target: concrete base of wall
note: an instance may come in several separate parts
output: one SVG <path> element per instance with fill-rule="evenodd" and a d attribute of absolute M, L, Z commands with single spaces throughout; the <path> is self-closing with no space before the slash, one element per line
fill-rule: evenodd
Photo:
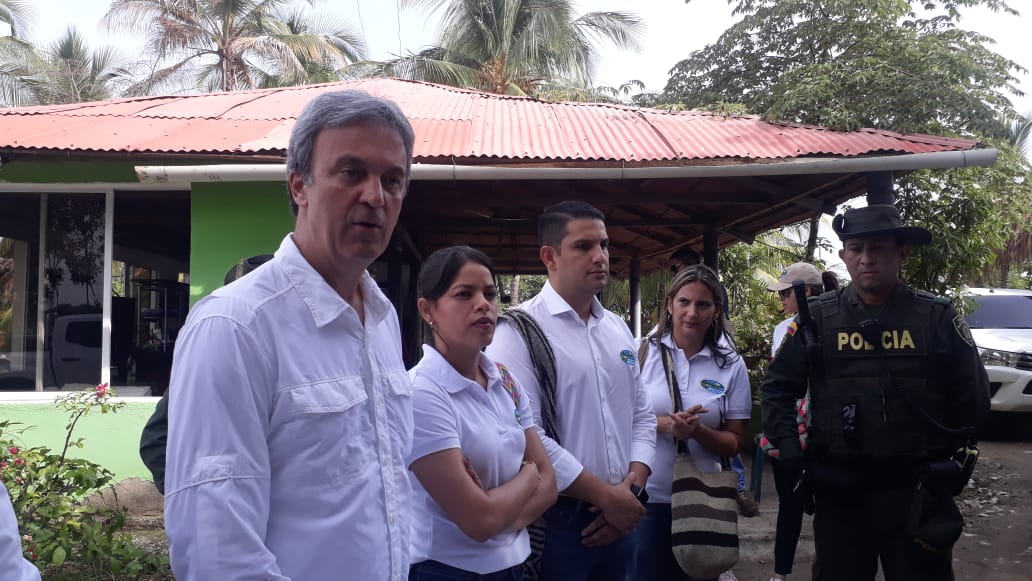
<path fill-rule="evenodd" d="M 127 509 L 130 520 L 151 520 L 144 517 L 160 517 L 163 512 L 163 497 L 157 490 L 152 481 L 135 478 L 129 478 L 120 481 L 87 498 L 85 502 L 91 505 L 116 509 L 121 507 Z"/>

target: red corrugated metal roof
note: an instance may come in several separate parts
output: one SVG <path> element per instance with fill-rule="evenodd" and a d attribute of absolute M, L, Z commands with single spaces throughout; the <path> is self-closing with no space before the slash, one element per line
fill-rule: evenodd
<path fill-rule="evenodd" d="M 418 82 L 393 79 L 367 79 L 319 85 L 213 94 L 131 98 L 69 105 L 0 109 L 0 149 L 99 152 L 259 155 L 283 155 L 294 119 L 304 105 L 318 93 L 353 87 L 395 100 L 412 121 L 416 133 L 415 156 L 419 159 L 447 157 L 458 160 L 587 161 L 673 163 L 712 159 L 774 160 L 810 156 L 855 156 L 874 153 L 917 153 L 973 149 L 976 141 L 867 129 L 843 133 L 813 126 L 767 123 L 754 116 L 725 117 L 699 112 L 668 112 L 607 104 L 549 103 L 521 97 L 501 96 Z"/>

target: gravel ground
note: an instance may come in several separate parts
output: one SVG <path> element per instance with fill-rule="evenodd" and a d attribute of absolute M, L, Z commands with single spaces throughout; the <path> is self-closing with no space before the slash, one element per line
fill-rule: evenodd
<path fill-rule="evenodd" d="M 965 532 L 955 548 L 955 569 L 957 580 L 981 579 L 996 581 L 1026 581 L 1032 577 L 1028 572 L 1032 563 L 1032 520 L 1027 515 L 1027 507 L 1032 506 L 1032 438 L 1009 438 L 982 442 L 980 460 L 971 484 L 957 500 L 967 522 Z M 734 571 L 740 581 L 767 581 L 773 569 L 773 544 L 777 505 L 773 479 L 768 468 L 765 472 L 761 490 L 760 515 L 754 518 L 739 518 L 742 549 L 741 559 Z M 138 545 L 154 552 L 168 552 L 160 514 L 151 514 L 131 516 L 129 530 Z M 809 568 L 813 560 L 812 518 L 805 517 L 792 581 L 809 578 Z M 746 466 L 751 467 L 750 459 L 746 457 Z"/>

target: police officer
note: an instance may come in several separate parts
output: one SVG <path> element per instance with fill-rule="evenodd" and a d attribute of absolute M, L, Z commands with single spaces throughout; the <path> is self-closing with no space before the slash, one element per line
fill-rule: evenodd
<path fill-rule="evenodd" d="M 952 499 L 966 481 L 953 458 L 956 450 L 969 442 L 989 411 L 988 379 L 964 320 L 946 300 L 911 288 L 899 280 L 899 268 L 913 246 L 931 243 L 931 234 L 923 228 L 903 226 L 897 209 L 891 205 L 873 205 L 836 215 L 832 226 L 844 244 L 839 254 L 853 280 L 847 287 L 809 299 L 813 332 L 792 335 L 771 364 L 761 388 L 766 433 L 781 452 L 783 465 L 794 473 L 815 502 L 815 581 L 873 581 L 879 560 L 886 580 L 953 580 L 951 551 L 963 521 Z M 804 462 L 797 433 L 795 403 L 811 386 L 811 438 Z"/>

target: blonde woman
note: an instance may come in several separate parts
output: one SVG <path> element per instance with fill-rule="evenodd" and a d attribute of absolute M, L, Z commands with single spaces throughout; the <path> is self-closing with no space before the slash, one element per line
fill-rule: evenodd
<path fill-rule="evenodd" d="M 637 557 L 637 581 L 704 581 L 690 578 L 682 572 L 671 551 L 671 505 L 673 470 L 676 456 L 675 439 L 686 441 L 694 463 L 701 472 L 721 471 L 721 458 L 735 456 L 741 447 L 751 413 L 751 394 L 746 368 L 738 354 L 720 339 L 724 333 L 720 287 L 716 273 L 706 265 L 696 264 L 680 269 L 668 287 L 665 312 L 655 332 L 647 338 L 643 353 L 642 381 L 650 397 L 657 420 L 657 440 L 655 460 L 647 488 L 650 501 L 642 524 Z M 662 349 L 669 351 L 673 364 L 673 373 L 685 409 L 674 414 L 671 390 L 663 365 Z"/>

